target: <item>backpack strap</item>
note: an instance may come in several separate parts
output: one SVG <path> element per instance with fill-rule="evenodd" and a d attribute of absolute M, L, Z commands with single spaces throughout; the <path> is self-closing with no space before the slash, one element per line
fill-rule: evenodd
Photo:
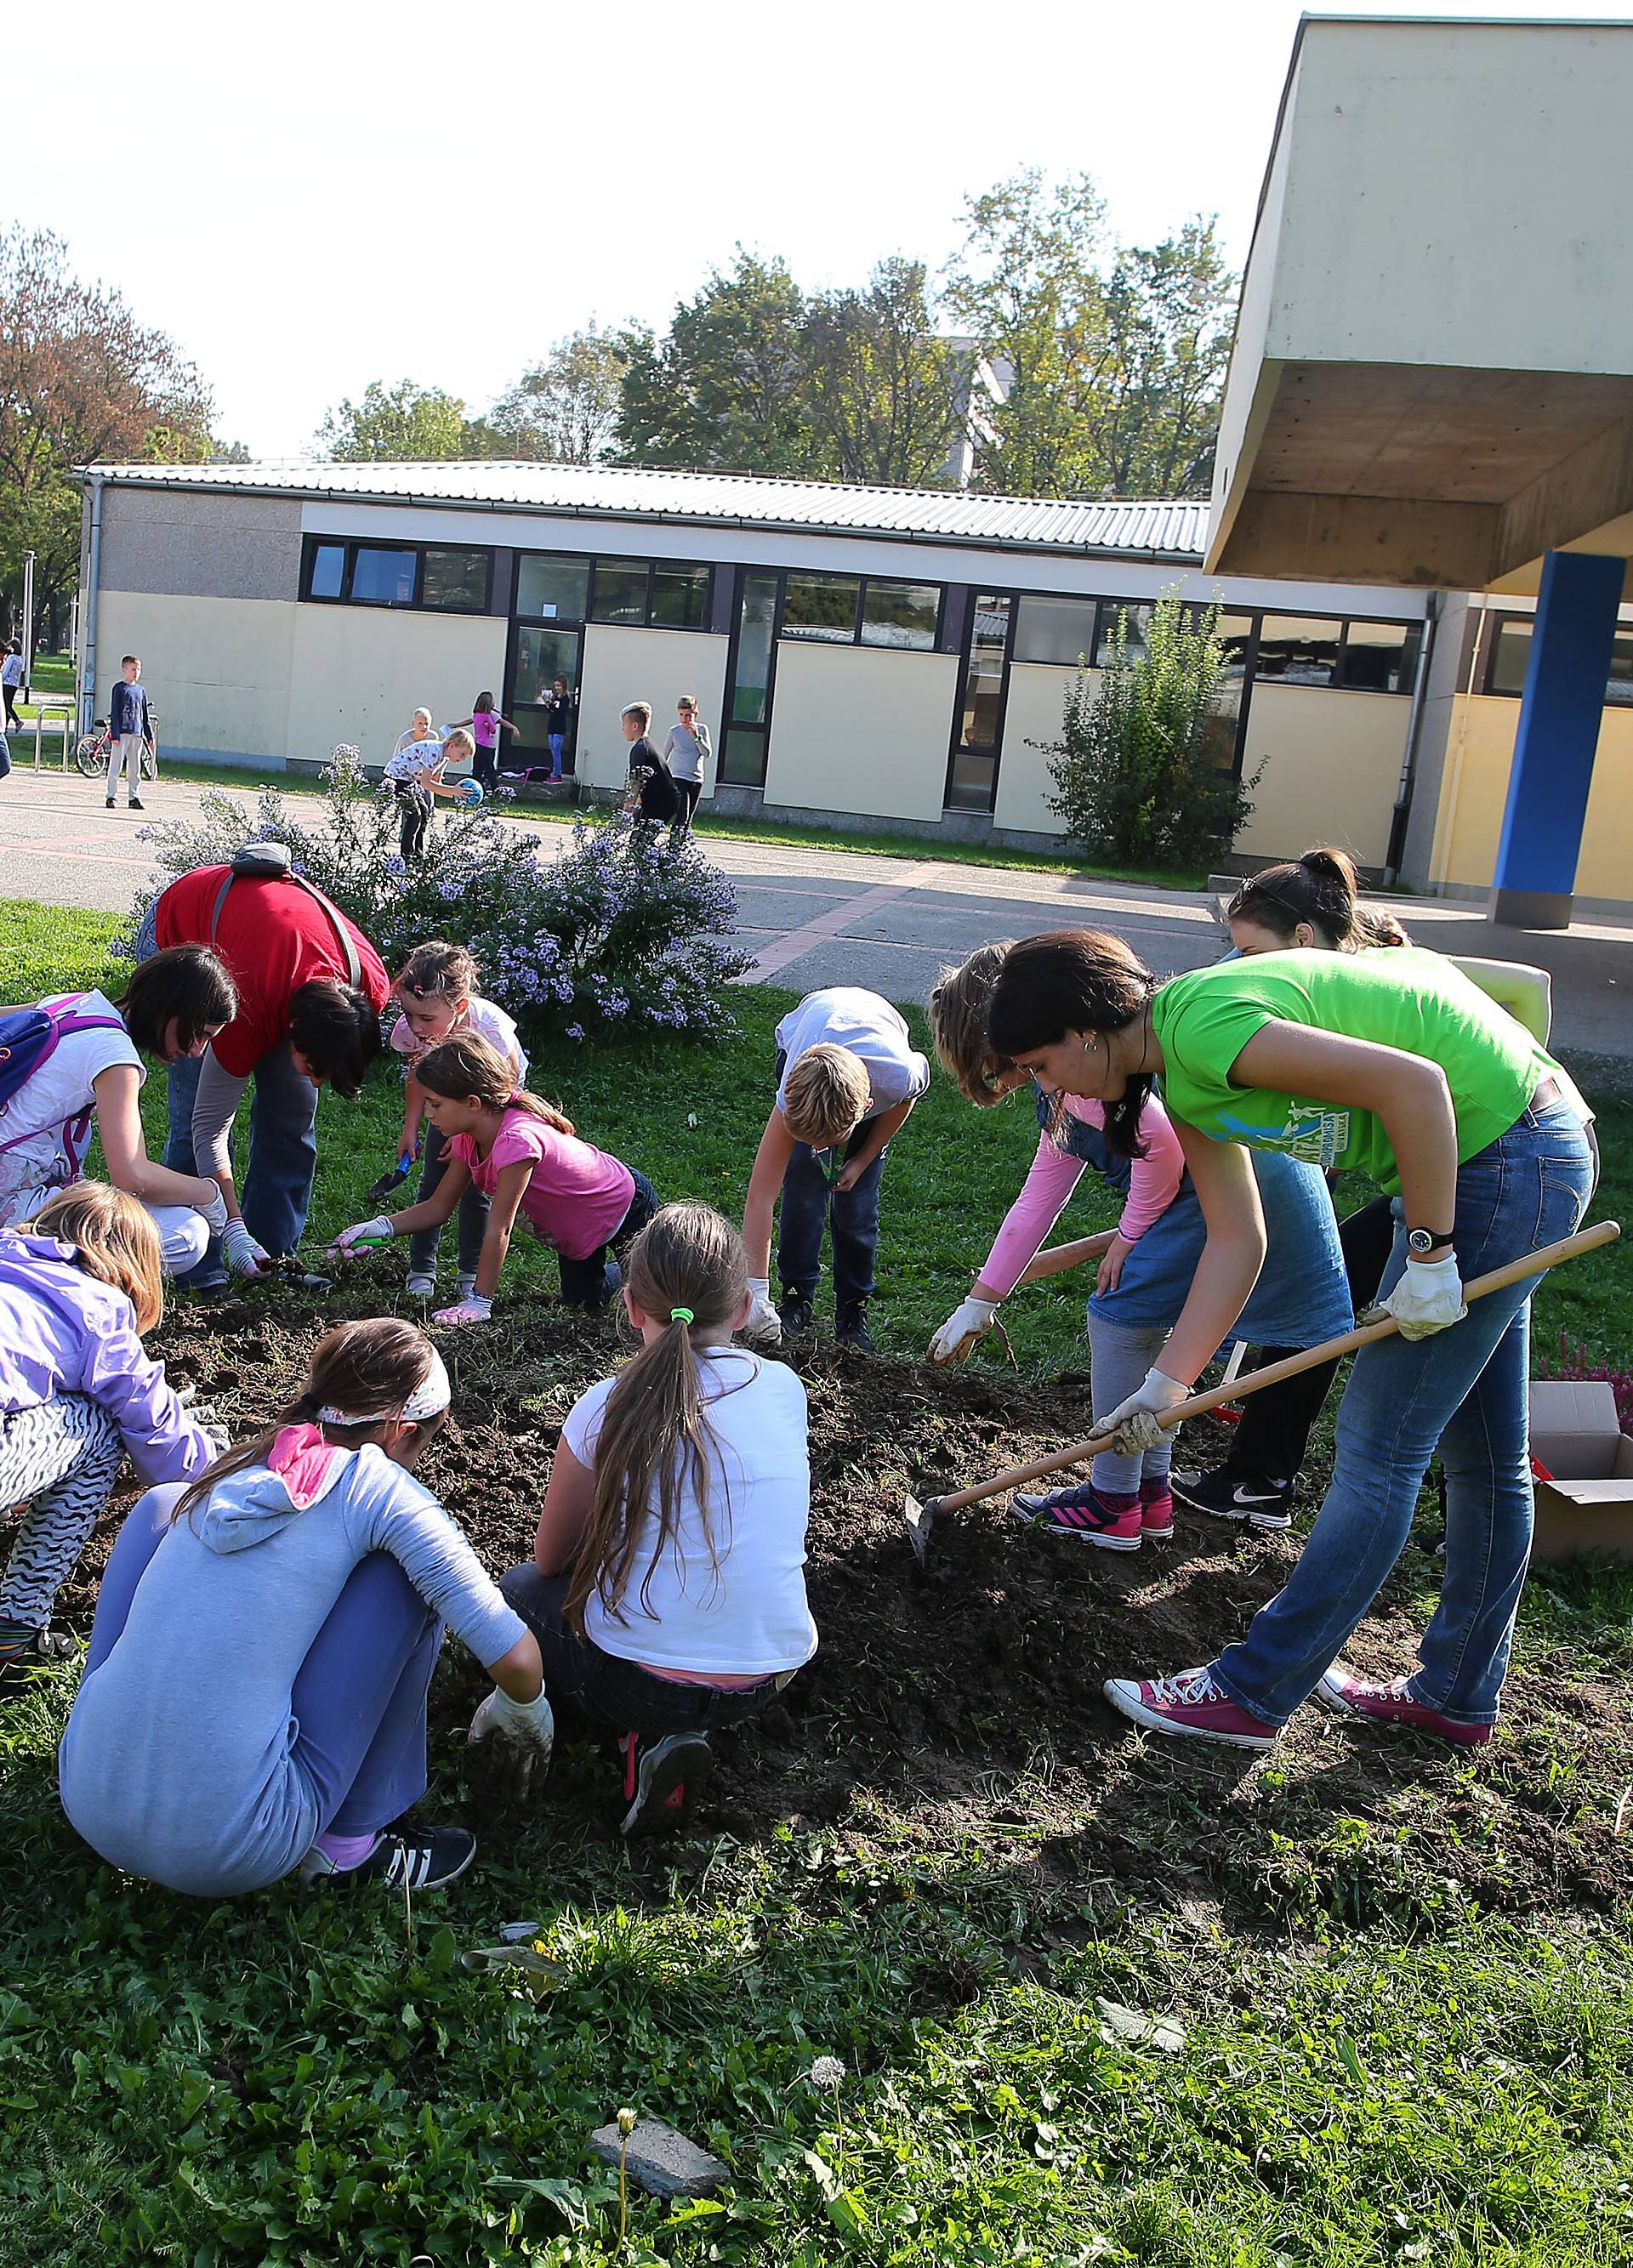
<path fill-rule="evenodd" d="M 342 915 L 328 897 L 305 879 L 292 873 L 282 880 L 303 891 L 321 907 L 328 917 L 345 959 L 349 982 L 353 990 L 361 990 L 362 968 L 354 941 Z M 211 917 L 210 943 L 214 946 L 225 902 L 235 880 L 240 878 L 229 868 L 217 895 Z"/>

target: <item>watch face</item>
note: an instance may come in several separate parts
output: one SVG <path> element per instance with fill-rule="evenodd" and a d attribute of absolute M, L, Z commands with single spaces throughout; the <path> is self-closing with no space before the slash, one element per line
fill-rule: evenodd
<path fill-rule="evenodd" d="M 1435 1241 L 1430 1232 L 1423 1229 L 1415 1229 L 1408 1232 L 1408 1242 L 1409 1249 L 1415 1255 L 1426 1255 L 1432 1250 Z"/>

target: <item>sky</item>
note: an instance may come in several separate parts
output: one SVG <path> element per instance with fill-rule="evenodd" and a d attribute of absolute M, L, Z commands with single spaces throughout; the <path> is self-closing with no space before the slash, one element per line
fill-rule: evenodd
<path fill-rule="evenodd" d="M 939 267 L 961 242 L 964 201 L 1024 167 L 1093 174 L 1124 242 L 1153 242 L 1195 212 L 1216 214 L 1233 265 L 1243 261 L 1299 11 L 1296 0 L 883 0 L 769 8 L 762 0 L 607 0 L 579 10 L 549 0 L 397 0 L 230 9 L 174 0 L 160 12 L 83 0 L 72 17 L 73 85 L 33 63 L 25 20 L 6 41 L 5 77 L 22 75 L 0 148 L 0 217 L 62 235 L 77 272 L 117 288 L 139 319 L 168 333 L 215 391 L 217 433 L 263 458 L 308 454 L 326 409 L 378 379 L 441 386 L 479 411 L 575 328 L 639 320 L 658 328 L 738 246 L 783 257 L 807 290 L 861 283 L 876 260 L 898 253 Z M 1444 0 L 1439 7 L 1380 6 L 1384 15 L 1579 17 L 1580 5 Z"/>

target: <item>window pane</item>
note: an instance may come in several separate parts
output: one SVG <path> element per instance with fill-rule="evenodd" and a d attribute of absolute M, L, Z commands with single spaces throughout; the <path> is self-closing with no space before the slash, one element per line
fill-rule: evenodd
<path fill-rule="evenodd" d="M 945 807 L 957 811 L 990 813 L 994 806 L 997 766 L 995 754 L 961 748 L 954 757 Z"/>
<path fill-rule="evenodd" d="M 579 622 L 586 617 L 590 562 L 528 554 L 521 559 L 516 609 L 521 616 Z"/>
<path fill-rule="evenodd" d="M 1020 601 L 1015 653 L 1015 660 L 1075 666 L 1082 658 L 1092 656 L 1096 650 L 1095 600 L 1027 598 Z"/>
<path fill-rule="evenodd" d="M 718 778 L 720 784 L 760 787 L 765 782 L 768 735 L 764 730 L 731 727 L 725 733 L 719 763 Z"/>
<path fill-rule="evenodd" d="M 1607 705 L 1633 705 L 1633 636 L 1618 636 L 1615 640 L 1606 697 Z"/>
<path fill-rule="evenodd" d="M 1099 629 L 1095 657 L 1097 666 L 1105 666 L 1110 663 L 1115 624 L 1119 615 L 1127 619 L 1125 659 L 1131 662 L 1144 656 L 1147 630 L 1155 608 L 1149 603 L 1101 602 Z"/>
<path fill-rule="evenodd" d="M 1255 674 L 1257 682 L 1272 681 L 1306 686 L 1328 686 L 1333 682 L 1337 661 L 1340 625 L 1337 622 L 1266 615 L 1262 619 Z"/>
<path fill-rule="evenodd" d="M 652 624 L 674 628 L 701 629 L 707 620 L 711 571 L 706 566 L 682 567 L 660 565 L 654 569 L 651 614 Z"/>
<path fill-rule="evenodd" d="M 1245 680 L 1246 654 L 1252 638 L 1252 618 L 1250 614 L 1222 613 L 1219 619 L 1218 630 L 1226 658 L 1225 684 L 1230 694 L 1232 716 L 1239 707 L 1240 691 Z"/>
<path fill-rule="evenodd" d="M 595 563 L 590 619 L 602 623 L 646 624 L 648 571 L 647 562 L 628 560 L 606 560 Z"/>
<path fill-rule="evenodd" d="M 420 603 L 428 608 L 480 612 L 487 607 L 489 555 L 482 550 L 426 549 Z"/>
<path fill-rule="evenodd" d="M 867 585 L 862 611 L 861 644 L 921 651 L 934 651 L 941 600 L 941 587 L 870 579 Z"/>
<path fill-rule="evenodd" d="M 517 661 L 512 702 L 514 707 L 533 706 L 550 700 L 556 675 L 565 676 L 570 693 L 576 688 L 579 646 L 579 632 L 523 627 L 517 631 Z"/>
<path fill-rule="evenodd" d="M 309 591 L 313 599 L 339 599 L 343 593 L 345 555 L 344 543 L 317 545 L 313 551 Z"/>
<path fill-rule="evenodd" d="M 1487 637 L 1492 640 L 1487 691 L 1495 694 L 1519 695 L 1523 690 L 1531 647 L 1532 623 L 1529 618 L 1492 616 L 1487 622 Z"/>
<path fill-rule="evenodd" d="M 350 595 L 353 601 L 393 606 L 410 606 L 413 602 L 416 562 L 414 551 L 358 546 L 354 557 Z"/>
<path fill-rule="evenodd" d="M 783 637 L 823 642 L 849 643 L 854 640 L 861 587 L 856 578 L 807 574 L 790 574 L 787 578 L 782 627 Z"/>
<path fill-rule="evenodd" d="M 767 718 L 777 578 L 769 574 L 747 574 L 743 578 L 735 672 L 729 719 L 737 724 L 765 725 Z"/>
<path fill-rule="evenodd" d="M 971 652 L 961 708 L 959 736 L 961 747 L 991 749 L 996 745 L 998 715 L 1002 687 L 1003 660 L 1011 602 L 1007 596 L 978 595 L 975 600 Z"/>
<path fill-rule="evenodd" d="M 1350 689 L 1410 694 L 1415 685 L 1420 633 L 1415 625 L 1351 621 L 1346 624 L 1345 644 L 1336 682 Z"/>

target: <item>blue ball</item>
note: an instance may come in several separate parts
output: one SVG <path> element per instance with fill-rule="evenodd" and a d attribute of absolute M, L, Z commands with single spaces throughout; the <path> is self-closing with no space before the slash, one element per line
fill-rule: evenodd
<path fill-rule="evenodd" d="M 474 808 L 484 802 L 484 790 L 481 784 L 474 778 L 468 778 L 458 784 L 458 799 L 465 806 Z"/>

